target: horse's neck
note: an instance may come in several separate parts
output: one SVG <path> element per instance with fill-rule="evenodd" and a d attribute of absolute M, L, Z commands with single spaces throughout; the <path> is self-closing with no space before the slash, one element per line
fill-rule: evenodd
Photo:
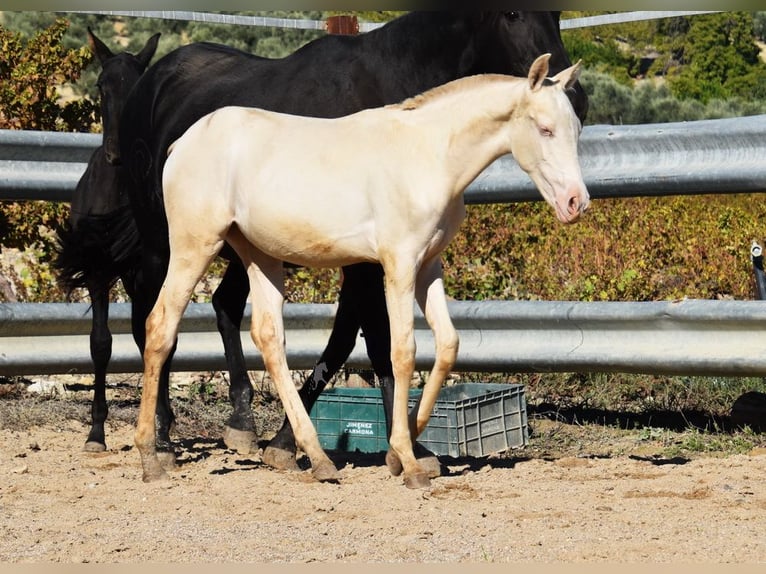
<path fill-rule="evenodd" d="M 511 117 L 516 110 L 523 91 L 524 81 L 507 77 L 476 76 L 459 80 L 445 86 L 446 92 L 425 103 L 420 109 L 421 118 L 431 126 L 435 126 L 438 136 L 446 145 L 447 168 L 450 172 L 450 178 L 455 181 L 455 189 L 460 193 L 490 164 L 499 157 L 511 152 L 510 141 Z"/>

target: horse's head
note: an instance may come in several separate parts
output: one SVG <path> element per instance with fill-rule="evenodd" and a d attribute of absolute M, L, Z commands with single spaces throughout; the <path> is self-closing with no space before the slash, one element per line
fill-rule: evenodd
<path fill-rule="evenodd" d="M 589 206 L 589 195 L 583 180 L 577 150 L 581 124 L 566 93 L 577 80 L 580 70 L 580 62 L 548 78 L 550 54 L 544 54 L 536 59 L 530 68 L 524 87 L 524 94 L 511 119 L 515 125 L 512 134 L 511 148 L 513 156 L 534 182 L 545 200 L 554 208 L 557 218 L 564 223 L 575 223 Z"/>
<path fill-rule="evenodd" d="M 126 52 L 115 54 L 88 28 L 88 42 L 91 50 L 100 62 L 102 68 L 97 84 L 100 95 L 100 104 L 103 128 L 103 144 L 107 161 L 114 166 L 120 164 L 119 132 L 119 118 L 128 94 L 148 65 L 156 50 L 160 33 L 153 35 L 147 42 L 143 49 L 136 55 Z"/>
<path fill-rule="evenodd" d="M 531 63 L 540 54 L 546 53 L 550 54 L 549 66 L 551 75 L 570 67 L 572 63 L 561 39 L 559 23 L 560 12 L 536 11 L 506 11 L 504 12 L 487 12 L 474 16 L 476 60 L 474 73 L 499 73 L 522 77 L 526 76 Z M 580 83 L 575 80 L 566 92 L 581 123 L 584 123 L 588 109 L 588 97 Z"/>

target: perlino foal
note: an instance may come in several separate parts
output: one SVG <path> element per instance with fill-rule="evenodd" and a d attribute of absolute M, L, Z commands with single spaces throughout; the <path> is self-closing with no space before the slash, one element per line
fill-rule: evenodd
<path fill-rule="evenodd" d="M 143 391 L 135 439 L 141 457 L 145 482 L 166 476 L 154 449 L 154 416 L 160 370 L 173 345 L 181 318 L 195 285 L 227 241 L 245 263 L 251 287 L 252 318 L 251 335 L 276 386 L 299 445 L 309 457 L 317 480 L 338 480 L 339 473 L 318 442 L 317 435 L 290 376 L 285 356 L 282 315 L 283 293 L 283 260 L 305 266 L 335 267 L 360 262 L 378 262 L 384 267 L 395 382 L 391 451 L 403 468 L 404 483 L 410 488 L 427 487 L 431 482 L 413 454 L 412 443 L 426 425 L 440 389 L 458 354 L 458 336 L 450 320 L 443 287 L 440 255 L 457 231 L 465 215 L 463 191 L 497 157 L 511 152 L 564 224 L 576 222 L 590 202 L 576 152 L 581 126 L 565 93 L 578 78 L 580 62 L 547 79 L 549 53 L 535 59 L 526 78 L 487 74 L 456 80 L 398 104 L 333 119 L 299 117 L 243 107 L 225 107 L 202 118 L 171 146 L 163 174 L 164 201 L 169 225 L 170 265 L 158 299 L 147 321 Z M 420 406 L 408 422 L 407 398 L 415 357 L 413 301 L 417 300 L 435 337 L 436 360 L 424 388 Z"/>

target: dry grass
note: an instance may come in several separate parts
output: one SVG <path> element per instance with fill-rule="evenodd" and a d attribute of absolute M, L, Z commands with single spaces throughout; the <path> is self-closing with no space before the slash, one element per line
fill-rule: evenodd
<path fill-rule="evenodd" d="M 746 428 L 731 428 L 728 415 L 733 401 L 746 390 L 765 390 L 762 379 L 717 379 L 610 375 L 540 374 L 510 375 L 464 374 L 459 378 L 465 381 L 524 383 L 530 430 L 530 445 L 497 456 L 542 458 L 634 456 L 662 460 L 680 457 L 721 456 L 766 448 L 766 436 Z M 22 431 L 39 425 L 68 430 L 74 422 L 89 423 L 92 388 L 79 377 L 37 377 L 33 379 L 0 377 L 0 427 Z M 176 437 L 220 438 L 229 411 L 227 380 L 220 372 L 175 374 L 171 382 L 173 407 L 176 415 Z M 135 424 L 140 398 L 139 375 L 112 376 L 108 390 L 110 426 Z M 268 381 L 253 374 L 255 415 L 258 434 L 268 439 L 279 427 L 283 419 L 283 410 Z M 29 390 L 41 381 L 56 382 L 47 392 L 34 393 Z"/>

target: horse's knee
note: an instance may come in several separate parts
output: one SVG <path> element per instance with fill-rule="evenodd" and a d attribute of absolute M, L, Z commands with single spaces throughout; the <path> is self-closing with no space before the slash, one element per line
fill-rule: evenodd
<path fill-rule="evenodd" d="M 399 362 L 414 361 L 416 349 L 416 344 L 414 334 L 414 332 L 407 336 L 394 339 L 392 341 L 391 357 L 394 362 Z"/>
<path fill-rule="evenodd" d="M 145 341 L 145 354 L 158 355 L 164 357 L 170 353 L 174 343 L 174 337 L 170 335 L 172 328 L 166 324 L 165 311 L 164 307 L 158 306 L 148 315 L 145 325 L 146 338 Z"/>
<path fill-rule="evenodd" d="M 451 368 L 456 361 L 459 348 L 459 338 L 456 331 L 451 331 L 450 333 L 438 341 L 436 351 L 436 360 L 447 369 Z"/>

